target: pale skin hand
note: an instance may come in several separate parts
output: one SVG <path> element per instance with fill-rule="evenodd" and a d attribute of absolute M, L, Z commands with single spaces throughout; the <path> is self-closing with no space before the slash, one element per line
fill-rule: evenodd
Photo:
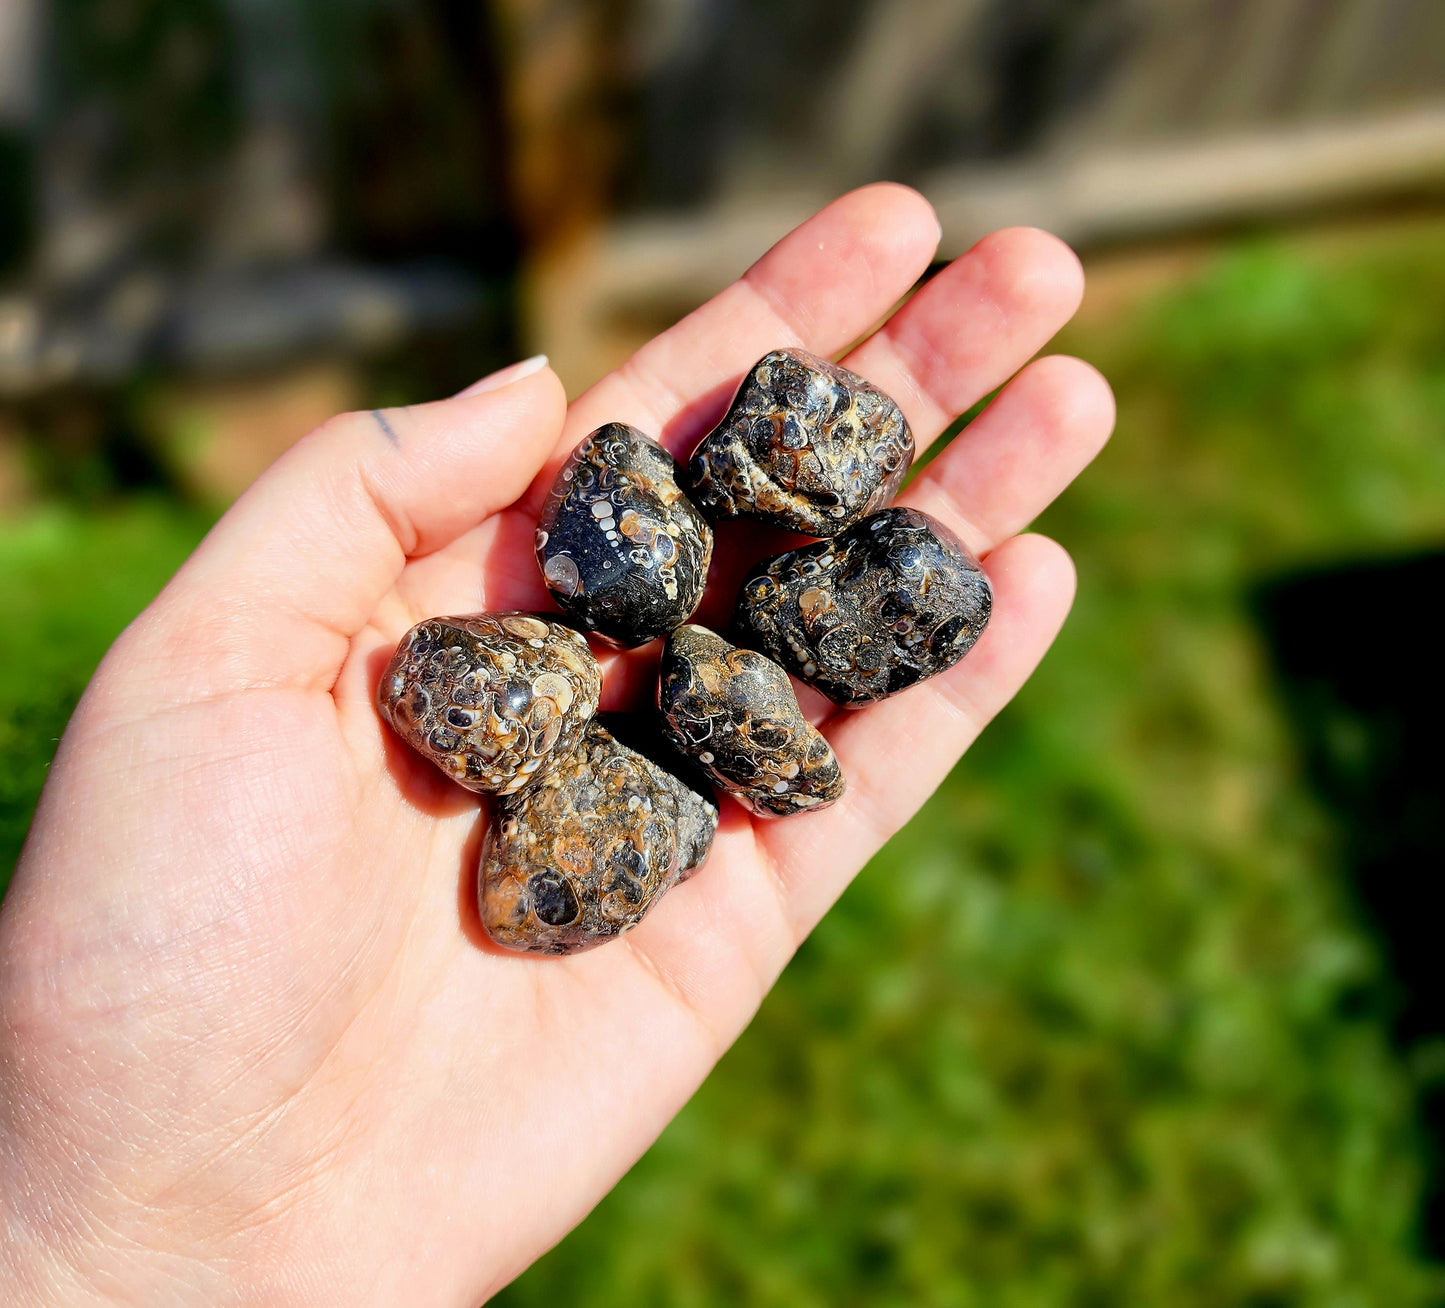
<path fill-rule="evenodd" d="M 745 1025 L 791 954 L 871 853 L 912 814 L 1046 651 L 1072 600 L 1073 569 L 1057 544 L 1020 532 L 1103 445 L 1114 417 L 1108 388 L 1086 364 L 1058 356 L 1023 365 L 1073 313 L 1083 289 L 1078 263 L 1060 242 L 1030 229 L 996 233 L 946 269 L 842 361 L 898 399 L 923 447 L 958 413 L 1017 372 L 991 406 L 902 497 L 953 526 L 985 560 L 996 594 L 992 625 L 957 668 L 887 702 L 825 721 L 850 783 L 847 797 L 829 812 L 767 823 L 728 803 L 710 861 L 623 941 L 565 960 L 509 956 L 484 940 L 471 896 L 485 807 L 389 736 L 372 704 L 376 679 L 395 640 L 424 616 L 548 606 L 530 547 L 536 510 L 562 456 L 602 421 L 629 421 L 683 453 L 718 415 L 739 375 L 767 350 L 788 344 L 831 355 L 868 330 L 928 267 L 938 230 L 926 202 L 903 187 L 875 186 L 845 196 L 786 238 L 741 279 L 570 405 L 549 369 L 434 405 L 340 417 L 299 443 L 242 498 L 106 658 L 65 735 L 0 924 L 0 1301 L 473 1305 L 507 1282 L 571 1228 L 647 1147 Z M 655 651 L 610 661 L 605 708 L 643 697 Z M 733 560 L 709 612 L 725 612 Z"/>

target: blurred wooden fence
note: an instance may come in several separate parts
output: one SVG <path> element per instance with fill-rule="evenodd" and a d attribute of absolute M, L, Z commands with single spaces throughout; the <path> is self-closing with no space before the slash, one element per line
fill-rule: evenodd
<path fill-rule="evenodd" d="M 762 7 L 733 0 L 643 0 L 608 7 L 579 0 L 502 0 L 525 139 L 545 143 L 547 127 L 588 104 L 594 149 L 578 151 L 576 137 L 555 129 L 567 167 L 528 166 L 558 184 L 532 201 L 531 334 L 575 388 L 618 360 L 646 333 L 723 285 L 800 217 L 848 186 L 887 175 L 920 186 L 941 212 L 946 255 L 1000 224 L 1033 222 L 1085 246 L 1445 187 L 1445 5 L 1438 0 L 1118 0 L 1020 5 L 1010 0 L 802 0 Z M 570 77 L 549 98 L 535 70 L 554 66 L 565 33 Z M 700 159 L 670 167 L 690 149 Z"/>
<path fill-rule="evenodd" d="M 193 0 L 143 24 L 140 9 L 0 0 L 0 247 L 35 237 L 0 287 L 0 397 L 122 385 L 143 368 L 195 372 L 290 366 L 301 353 L 367 357 L 490 315 L 496 351 L 512 350 L 510 288 L 521 251 L 527 334 L 575 389 L 741 270 L 796 220 L 844 189 L 883 176 L 917 184 L 940 210 L 947 254 L 999 224 L 1036 222 L 1084 245 L 1435 188 L 1445 179 L 1445 0 L 500 0 L 472 6 L 441 0 Z M 4 179 L 33 173 L 22 213 Z"/>

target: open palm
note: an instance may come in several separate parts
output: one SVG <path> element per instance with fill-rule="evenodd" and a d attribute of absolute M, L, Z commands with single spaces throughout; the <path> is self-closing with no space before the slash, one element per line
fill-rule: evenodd
<path fill-rule="evenodd" d="M 728 801 L 710 860 L 624 940 L 563 960 L 506 954 L 485 939 L 473 904 L 475 865 L 487 808 L 390 736 L 374 709 L 374 685 L 397 637 L 427 615 L 550 607 L 531 551 L 536 512 L 560 460 L 605 420 L 631 423 L 684 453 L 720 414 L 738 378 L 763 352 L 788 344 L 832 356 L 877 323 L 930 265 L 938 227 L 925 201 L 904 187 L 874 186 L 842 198 L 787 237 L 742 278 L 569 406 L 549 369 L 499 375 L 490 387 L 431 405 L 340 417 L 299 443 L 242 498 L 107 657 L 68 729 L 0 922 L 0 1287 L 4 1301 L 471 1305 L 503 1285 L 577 1222 L 652 1141 L 747 1022 L 790 955 L 866 859 L 913 813 L 1049 646 L 1072 598 L 1072 568 L 1058 545 L 1018 533 L 1097 451 L 1113 422 L 1109 390 L 1087 365 L 1057 356 L 1022 367 L 1075 310 L 1083 285 L 1076 259 L 1055 239 L 1027 229 L 996 233 L 940 273 L 842 361 L 898 400 L 923 447 L 965 408 L 1018 372 L 966 434 L 917 478 L 903 499 L 945 521 L 983 557 L 995 590 L 994 619 L 974 652 L 953 670 L 886 702 L 846 715 L 805 694 L 848 774 L 849 793 L 830 811 L 767 823 Z M 657 649 L 604 657 L 604 709 L 632 706 L 650 694 Z M 725 618 L 748 533 L 723 529 L 704 620 Z"/>

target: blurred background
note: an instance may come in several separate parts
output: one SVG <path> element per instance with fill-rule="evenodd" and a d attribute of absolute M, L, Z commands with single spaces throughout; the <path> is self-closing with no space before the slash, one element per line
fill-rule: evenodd
<path fill-rule="evenodd" d="M 1043 668 L 917 819 L 857 879 L 692 1105 L 584 1225 L 497 1300 L 510 1305 L 1405 1305 L 1445 1303 L 1445 1003 L 1435 941 L 1445 838 L 1445 714 L 1436 616 L 1445 595 L 1445 5 L 1425 0 L 0 0 L 0 879 L 9 876 L 58 735 L 98 658 L 230 500 L 284 447 L 335 410 L 436 398 L 521 355 L 545 349 L 573 393 L 738 273 L 791 225 L 844 188 L 883 176 L 918 185 L 940 211 L 948 257 L 996 225 L 1035 222 L 1075 243 L 1090 273 L 1084 311 L 1057 344 L 1103 367 L 1121 400 L 1115 443 L 1042 522 L 1079 560 L 1080 601 Z"/>

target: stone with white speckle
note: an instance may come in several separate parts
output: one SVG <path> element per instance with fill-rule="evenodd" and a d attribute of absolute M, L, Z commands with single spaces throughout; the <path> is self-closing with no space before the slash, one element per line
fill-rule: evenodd
<path fill-rule="evenodd" d="M 714 540 L 709 523 L 678 486 L 679 467 L 668 453 L 633 427 L 609 422 L 581 442 L 556 478 L 539 519 L 535 547 L 543 578 L 556 603 L 573 619 L 612 643 L 632 648 L 665 634 L 690 616 L 703 595 Z"/>

